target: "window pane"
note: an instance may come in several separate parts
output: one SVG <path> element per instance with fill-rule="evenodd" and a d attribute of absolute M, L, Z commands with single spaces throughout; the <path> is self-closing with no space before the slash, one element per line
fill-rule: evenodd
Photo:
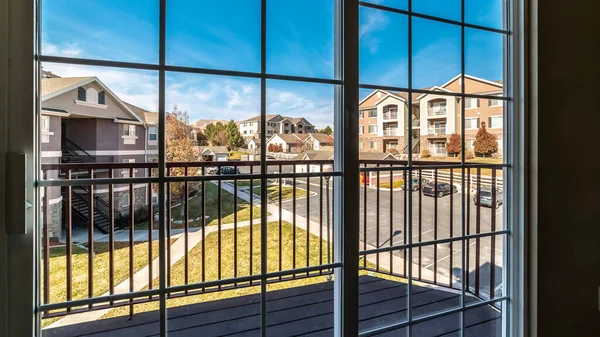
<path fill-rule="evenodd" d="M 451 79 L 453 79 L 461 73 L 461 30 L 459 26 L 418 18 L 413 18 L 413 88 L 430 88 L 434 86 L 441 86 Z"/>
<path fill-rule="evenodd" d="M 410 0 L 368 0 L 364 1 L 364 2 L 376 4 L 394 8 L 398 9 L 407 10 L 408 8 L 408 1 Z"/>
<path fill-rule="evenodd" d="M 398 14 L 365 7 L 360 7 L 359 36 L 360 83 L 401 87 L 408 87 L 408 19 L 406 15 Z"/>
<path fill-rule="evenodd" d="M 334 78 L 334 0 L 289 0 L 287 1 L 267 1 L 267 72 L 271 73 L 322 78 Z"/>
<path fill-rule="evenodd" d="M 504 37 L 502 34 L 467 28 L 465 31 L 465 66 L 466 74 L 471 76 L 471 81 L 467 80 L 465 89 L 467 93 L 472 93 L 476 92 L 482 94 L 503 95 L 504 91 L 502 86 L 504 73 Z M 484 104 L 479 105 L 488 105 L 486 101 Z"/>
<path fill-rule="evenodd" d="M 168 2 L 167 15 L 166 64 L 174 65 L 200 67 L 217 69 L 251 71 L 260 72 L 260 0 L 237 1 L 233 0 L 215 1 L 196 1 L 172 0 Z"/>
<path fill-rule="evenodd" d="M 159 25 L 159 1 L 136 0 L 124 2 L 119 0 L 99 1 L 71 1 L 67 0 L 53 1 L 44 0 L 41 7 L 42 13 L 42 54 L 46 55 L 144 63 L 158 63 Z"/>
<path fill-rule="evenodd" d="M 448 19 L 457 21 L 461 21 L 461 0 L 413 0 L 413 11 L 419 13 L 426 14 L 432 16 Z"/>
<path fill-rule="evenodd" d="M 501 29 L 505 28 L 503 10 L 503 3 L 507 3 L 502 0 L 465 0 L 465 20 L 467 23 L 479 25 L 494 28 Z"/>

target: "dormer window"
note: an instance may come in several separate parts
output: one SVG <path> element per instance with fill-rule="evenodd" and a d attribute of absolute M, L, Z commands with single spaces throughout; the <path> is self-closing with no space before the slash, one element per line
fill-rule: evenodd
<path fill-rule="evenodd" d="M 88 88 L 86 91 L 86 102 L 97 104 L 98 104 L 98 92 L 96 89 L 92 88 Z"/>

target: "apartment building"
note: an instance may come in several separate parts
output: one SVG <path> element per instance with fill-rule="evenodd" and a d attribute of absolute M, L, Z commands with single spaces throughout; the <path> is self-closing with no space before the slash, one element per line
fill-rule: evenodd
<path fill-rule="evenodd" d="M 304 134 L 311 133 L 315 131 L 314 125 L 304 118 L 287 117 L 276 114 L 266 115 L 266 124 L 267 122 L 266 134 L 267 138 L 275 134 Z M 239 129 L 242 136 L 249 138 L 260 138 L 261 129 L 260 116 L 255 116 L 255 117 L 245 120 L 239 122 Z"/>
<path fill-rule="evenodd" d="M 120 162 L 129 163 L 153 161 L 158 154 L 158 142 L 157 131 L 158 114 L 122 101 L 103 83 L 97 77 L 60 77 L 48 72 L 42 72 L 41 91 L 40 143 L 42 164 L 61 163 L 99 163 Z M 62 204 L 67 188 L 52 187 L 48 189 L 50 222 L 52 235 L 60 235 L 62 223 Z M 127 186 L 114 187 L 115 212 L 129 212 L 129 190 Z M 73 206 L 73 214 L 84 216 L 87 191 L 84 187 L 72 188 Z M 135 185 L 135 204 L 140 206 L 148 203 L 146 184 Z M 98 204 L 107 199 L 108 189 L 100 185 L 94 191 Z M 45 179 L 61 179 L 67 173 L 63 171 L 49 170 Z M 81 178 L 89 178 L 89 172 L 85 170 L 72 170 L 71 175 Z M 129 177 L 131 173 L 129 170 L 114 170 L 113 177 Z M 108 170 L 96 170 L 93 178 L 105 178 L 109 176 Z M 147 173 L 142 170 L 133 170 L 133 176 L 142 177 Z M 96 219 L 100 226 L 102 215 L 97 215 Z"/>
<path fill-rule="evenodd" d="M 418 108 L 418 104 L 414 103 L 409 110 L 407 95 L 404 93 L 397 93 L 381 90 L 376 90 L 359 102 L 359 150 L 365 152 L 403 152 L 408 143 L 408 126 L 409 120 L 413 122 L 419 119 Z M 418 146 L 417 142 L 413 142 L 413 149 Z M 419 137 L 413 137 L 416 141 Z M 418 123 L 416 125 L 418 129 Z"/>
<path fill-rule="evenodd" d="M 439 92 L 439 94 L 424 94 L 417 97 L 421 124 L 420 131 L 420 141 L 424 148 L 428 149 L 432 155 L 446 155 L 446 143 L 449 136 L 454 133 L 461 134 L 461 114 L 463 101 L 459 97 L 444 95 L 450 93 L 460 93 L 462 89 L 461 75 L 458 75 L 442 85 L 428 89 Z M 465 101 L 465 146 L 466 150 L 472 150 L 476 135 L 481 123 L 485 122 L 487 130 L 498 138 L 499 152 L 502 153 L 503 133 L 503 100 L 468 98 Z M 465 74 L 465 93 L 493 96 L 501 96 L 503 91 L 503 83 L 486 80 Z"/>

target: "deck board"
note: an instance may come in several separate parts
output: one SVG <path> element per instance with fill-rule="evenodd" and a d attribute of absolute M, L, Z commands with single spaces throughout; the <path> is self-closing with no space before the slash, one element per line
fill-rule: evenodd
<path fill-rule="evenodd" d="M 333 282 L 317 284 L 274 291 L 267 293 L 267 323 L 269 336 L 331 336 L 333 332 Z M 248 295 L 229 299 L 201 303 L 168 309 L 168 319 L 169 335 L 177 337 L 204 336 L 260 336 L 260 295 Z M 359 326 L 361 331 L 405 320 L 407 313 L 407 285 L 370 276 L 361 276 L 359 288 Z M 140 337 L 157 336 L 158 328 L 158 316 L 157 311 L 137 314 L 130 320 L 126 317 L 113 318 L 57 328 L 44 330 L 42 336 L 47 337 L 96 337 L 103 336 L 126 337 Z M 454 308 L 460 305 L 460 296 L 454 293 L 425 287 L 413 286 L 412 300 L 413 306 L 413 315 L 424 315 Z M 467 327 L 465 336 L 500 336 L 500 314 L 492 308 L 485 306 L 467 311 L 465 321 Z M 434 337 L 438 336 L 451 337 L 458 336 L 459 314 L 451 314 L 413 327 L 414 336 L 423 337 Z M 405 328 L 384 333 L 379 336 L 398 336 L 405 332 Z M 467 303 L 477 300 L 473 298 L 468 298 Z"/>

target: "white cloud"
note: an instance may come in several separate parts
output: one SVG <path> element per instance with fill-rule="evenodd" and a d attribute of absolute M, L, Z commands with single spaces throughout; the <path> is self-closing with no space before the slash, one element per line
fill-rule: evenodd
<path fill-rule="evenodd" d="M 360 42 L 368 48 L 370 53 L 372 54 L 376 53 L 380 43 L 381 43 L 381 39 L 373 36 L 373 33 L 379 31 L 384 30 L 388 24 L 389 20 L 381 10 L 368 9 L 364 11 L 366 12 L 365 17 L 366 19 L 364 23 L 360 25 L 359 30 L 359 34 Z"/>
<path fill-rule="evenodd" d="M 44 55 L 60 56 L 67 57 L 82 57 L 82 49 L 78 47 L 78 45 L 74 43 L 68 43 L 59 45 L 43 42 L 42 45 L 42 51 Z"/>

